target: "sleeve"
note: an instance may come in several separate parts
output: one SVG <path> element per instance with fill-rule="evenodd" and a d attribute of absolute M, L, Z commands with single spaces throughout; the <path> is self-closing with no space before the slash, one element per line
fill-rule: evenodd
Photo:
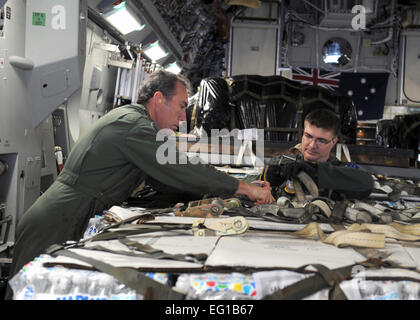
<path fill-rule="evenodd" d="M 362 199 L 368 197 L 372 191 L 374 186 L 374 181 L 370 174 L 360 169 L 337 165 L 327 162 L 318 162 L 318 184 L 319 188 L 327 189 L 331 189 L 342 194 L 346 195 L 347 198 L 352 199 Z"/>
<path fill-rule="evenodd" d="M 189 161 L 185 153 L 178 151 L 175 140 L 171 138 L 164 142 L 157 140 L 156 130 L 151 126 L 149 121 L 149 123 L 137 125 L 130 130 L 121 149 L 129 161 L 138 167 L 149 176 L 169 186 L 185 191 L 195 193 L 218 195 L 230 196 L 234 194 L 238 188 L 239 182 L 238 180 L 216 169 L 212 166 L 200 163 L 193 163 Z M 162 160 L 167 160 L 164 164 Z"/>

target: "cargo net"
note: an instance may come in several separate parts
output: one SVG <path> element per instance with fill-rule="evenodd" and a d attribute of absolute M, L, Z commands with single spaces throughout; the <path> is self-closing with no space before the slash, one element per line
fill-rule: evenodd
<path fill-rule="evenodd" d="M 187 111 L 187 119 L 189 132 L 194 129 L 205 130 L 207 135 L 211 136 L 211 129 L 246 129 L 250 128 L 265 129 L 265 141 L 296 142 L 300 140 L 303 132 L 303 120 L 308 113 L 319 108 L 327 108 L 335 112 L 341 120 L 341 128 L 340 142 L 348 144 L 356 144 L 357 122 L 356 109 L 351 99 L 324 88 L 302 84 L 280 76 L 239 75 L 228 79 L 216 78 L 207 78 L 202 80 L 198 92 L 191 98 Z"/>

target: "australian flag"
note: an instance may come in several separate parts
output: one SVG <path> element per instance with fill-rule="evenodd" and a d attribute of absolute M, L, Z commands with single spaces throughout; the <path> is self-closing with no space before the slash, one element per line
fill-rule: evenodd
<path fill-rule="evenodd" d="M 381 119 L 383 115 L 386 91 L 389 73 L 361 73 L 339 72 L 334 72 L 316 69 L 301 68 L 297 67 L 292 69 L 292 79 L 300 82 L 306 84 L 323 87 L 327 89 L 336 91 L 345 96 L 352 98 L 357 111 L 358 120 L 374 120 Z"/>

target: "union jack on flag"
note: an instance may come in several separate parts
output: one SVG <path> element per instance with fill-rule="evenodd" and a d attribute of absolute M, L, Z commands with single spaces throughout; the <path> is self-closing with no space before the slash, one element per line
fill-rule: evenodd
<path fill-rule="evenodd" d="M 304 84 L 310 84 L 310 85 L 323 87 L 330 90 L 335 91 L 339 88 L 340 82 L 339 77 L 341 73 L 339 72 L 334 72 L 324 71 L 316 69 L 310 69 L 295 67 L 292 71 L 292 80 L 297 80 Z"/>

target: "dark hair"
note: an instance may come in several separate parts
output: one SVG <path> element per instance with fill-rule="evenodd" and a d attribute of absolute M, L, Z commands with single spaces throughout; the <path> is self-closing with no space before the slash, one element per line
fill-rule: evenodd
<path fill-rule="evenodd" d="M 156 93 L 154 92 L 161 91 L 165 98 L 170 99 L 176 94 L 176 83 L 179 82 L 187 89 L 189 95 L 191 91 L 191 85 L 188 79 L 184 76 L 180 74 L 176 74 L 163 70 L 159 70 L 152 73 L 144 80 L 140 86 L 138 93 L 137 104 L 146 104 L 153 96 Z"/>
<path fill-rule="evenodd" d="M 305 116 L 305 122 L 307 122 L 311 125 L 324 129 L 329 130 L 333 132 L 334 136 L 338 136 L 340 132 L 341 128 L 340 119 L 333 111 L 323 108 L 312 111 Z"/>

